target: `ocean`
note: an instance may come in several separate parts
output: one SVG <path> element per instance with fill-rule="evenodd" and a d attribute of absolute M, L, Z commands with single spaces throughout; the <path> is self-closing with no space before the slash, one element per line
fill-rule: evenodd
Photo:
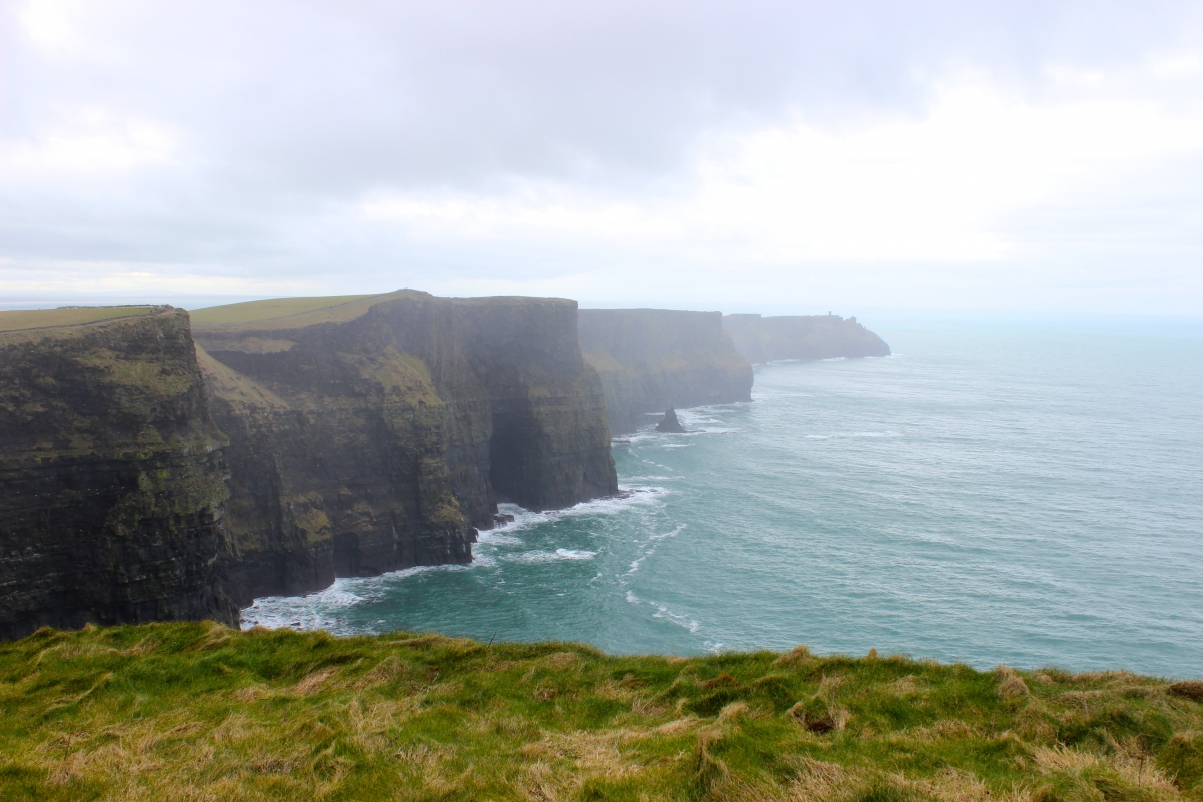
<path fill-rule="evenodd" d="M 775 363 L 756 367 L 753 402 L 680 411 L 689 434 L 658 434 L 650 427 L 613 443 L 623 498 L 599 500 L 558 512 L 534 513 L 503 504 L 516 521 L 481 535 L 469 566 L 412 569 L 374 578 L 343 579 L 319 594 L 261 599 L 244 612 L 244 626 L 320 628 L 337 634 L 424 631 L 488 640 L 573 640 L 611 652 L 692 654 L 808 646 L 818 653 L 896 653 L 976 666 L 1059 667 L 1073 671 L 1121 669 L 1172 677 L 1203 677 L 1203 325 L 1197 322 L 903 319 L 867 322 L 896 352 L 889 358 Z"/>

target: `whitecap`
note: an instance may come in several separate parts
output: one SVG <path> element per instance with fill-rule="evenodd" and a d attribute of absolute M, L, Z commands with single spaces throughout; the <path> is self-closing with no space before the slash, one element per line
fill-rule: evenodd
<path fill-rule="evenodd" d="M 541 550 L 536 550 L 514 554 L 503 555 L 500 559 L 505 562 L 529 564 L 536 564 L 563 561 L 572 561 L 591 560 L 597 555 L 595 551 L 558 548 L 553 552 Z"/>
<path fill-rule="evenodd" d="M 654 553 L 654 549 L 648 551 L 642 556 L 630 563 L 629 570 L 625 573 L 628 575 L 634 574 L 638 571 L 641 564 L 645 559 Z"/>
<path fill-rule="evenodd" d="M 273 596 L 257 598 L 249 607 L 241 609 L 241 628 L 245 630 L 255 626 L 262 626 L 269 629 L 290 628 L 301 630 L 323 629 L 335 634 L 347 634 L 349 630 L 340 614 L 364 603 L 376 601 L 384 597 L 389 586 L 413 576 L 433 572 L 454 572 L 494 566 L 497 562 L 489 556 L 476 555 L 471 563 L 412 567 L 372 577 L 337 578 L 328 588 L 302 596 Z"/>
<path fill-rule="evenodd" d="M 596 555 L 597 551 L 581 550 L 577 550 L 557 548 L 555 553 L 559 558 L 569 560 L 592 560 Z"/>
<path fill-rule="evenodd" d="M 657 541 L 676 537 L 682 531 L 687 528 L 688 524 L 681 524 L 671 531 L 663 534 L 653 535 L 648 538 L 649 541 Z"/>
<path fill-rule="evenodd" d="M 571 517 L 590 515 L 611 515 L 630 508 L 655 503 L 658 498 L 671 492 L 665 487 L 631 484 L 619 484 L 619 495 L 579 503 L 569 508 L 539 512 L 531 511 L 514 504 L 498 504 L 499 513 L 514 516 L 514 520 L 495 527 L 491 532 L 497 534 L 504 534 L 528 529 L 537 525 Z"/>
<path fill-rule="evenodd" d="M 901 434 L 889 431 L 884 432 L 856 432 L 825 434 L 813 434 L 805 435 L 805 439 L 826 439 L 849 438 L 880 438 L 897 437 Z"/>
<path fill-rule="evenodd" d="M 484 545 L 503 546 L 507 546 L 524 545 L 524 541 L 519 538 L 501 533 L 496 530 L 485 530 L 478 533 L 477 542 Z"/>
<path fill-rule="evenodd" d="M 700 627 L 700 623 L 688 616 L 676 613 L 671 610 L 664 605 L 652 602 L 659 610 L 651 617 L 668 621 L 688 630 L 692 634 L 697 632 Z"/>

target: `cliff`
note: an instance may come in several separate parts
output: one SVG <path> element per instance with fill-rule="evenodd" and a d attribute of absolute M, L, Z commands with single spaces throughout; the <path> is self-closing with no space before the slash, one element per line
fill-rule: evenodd
<path fill-rule="evenodd" d="M 722 318 L 723 329 L 731 336 L 735 348 L 750 362 L 757 363 L 787 359 L 803 359 L 807 360 L 848 357 L 889 356 L 889 346 L 878 336 L 857 322 L 855 317 L 847 319 L 835 315 L 819 316 L 788 316 L 764 317 L 754 314 L 732 314 Z"/>
<path fill-rule="evenodd" d="M 220 525 L 226 496 L 222 450 L 226 440 L 210 419 L 185 311 L 163 307 L 0 312 L 0 638 L 18 637 L 42 626 L 79 627 L 89 622 L 108 623 L 207 618 L 235 624 L 239 612 L 223 591 L 222 565 L 228 550 Z"/>
<path fill-rule="evenodd" d="M 668 407 L 686 408 L 694 406 L 751 400 L 752 369 L 747 359 L 740 355 L 724 332 L 721 313 L 665 310 L 634 309 L 630 310 L 579 310 L 578 321 L 580 344 L 586 361 L 596 370 L 601 379 L 611 431 L 617 433 L 631 432 L 647 421 L 646 413 L 662 413 Z"/>
<path fill-rule="evenodd" d="M 385 295 L 257 302 L 200 310 L 194 330 L 217 424 L 232 440 L 225 456 L 231 473 L 227 521 L 234 547 L 233 592 L 241 604 L 261 595 L 301 593 L 325 587 L 337 576 L 371 575 L 412 566 L 469 562 L 476 528 L 489 528 L 499 499 L 534 509 L 559 507 L 618 492 L 601 387 L 594 371 L 583 362 L 577 342 L 574 301 L 520 298 L 444 299 L 409 291 Z"/>

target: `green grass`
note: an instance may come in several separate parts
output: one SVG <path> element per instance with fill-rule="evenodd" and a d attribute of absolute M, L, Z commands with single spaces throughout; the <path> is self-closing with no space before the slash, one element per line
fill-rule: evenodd
<path fill-rule="evenodd" d="M 612 657 L 573 643 L 495 644 L 408 634 L 339 639 L 322 633 L 253 630 L 244 634 L 203 622 L 40 633 L 0 646 L 0 799 L 225 800 L 242 799 L 419 800 L 948 800 L 1145 800 L 1203 798 L 1203 683 L 1172 683 L 1122 672 L 1073 676 L 1062 672 L 989 672 L 900 658 L 815 657 L 807 652 L 736 654 L 701 658 Z"/>
<path fill-rule="evenodd" d="M 272 320 L 353 305 L 359 308 L 356 302 L 371 299 L 379 300 L 384 296 L 372 295 L 352 295 L 354 296 L 301 297 L 274 299 L 239 303 L 212 307 L 191 311 L 190 315 L 193 323 L 211 325 L 246 323 Z"/>
<path fill-rule="evenodd" d="M 6 332 L 42 328 L 51 328 L 75 326 L 122 318 L 142 316 L 160 311 L 163 307 L 149 306 L 118 306 L 116 307 L 66 307 L 44 310 L 26 310 L 0 311 L 0 332 Z"/>

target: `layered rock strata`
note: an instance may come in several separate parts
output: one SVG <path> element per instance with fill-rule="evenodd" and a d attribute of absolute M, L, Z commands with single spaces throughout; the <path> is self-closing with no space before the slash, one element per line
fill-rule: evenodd
<path fill-rule="evenodd" d="M 853 358 L 890 355 L 890 348 L 880 337 L 857 322 L 855 317 L 845 319 L 837 315 L 815 316 L 781 316 L 765 317 L 755 314 L 733 314 L 722 317 L 723 328 L 730 336 L 735 348 L 749 361 L 757 364 L 776 360 L 791 359 L 813 360 L 842 357 Z"/>
<path fill-rule="evenodd" d="M 612 433 L 630 433 L 648 421 L 647 413 L 662 413 L 668 407 L 686 408 L 700 405 L 751 401 L 752 367 L 736 350 L 723 329 L 721 313 L 642 309 L 622 310 L 579 310 L 578 317 L 580 344 L 586 360 L 600 375 Z"/>
<path fill-rule="evenodd" d="M 227 520 L 235 551 L 233 589 L 240 604 L 262 595 L 302 593 L 328 586 L 336 576 L 372 575 L 409 566 L 469 562 L 476 529 L 489 527 L 499 499 L 536 509 L 559 507 L 618 492 L 602 391 L 597 375 L 582 359 L 577 342 L 575 301 L 521 298 L 443 299 L 415 291 L 336 299 L 292 299 L 219 307 L 198 312 L 194 329 L 217 423 L 232 439 L 226 454 L 231 476 Z"/>
<path fill-rule="evenodd" d="M 230 552 L 221 527 L 226 491 L 222 450 L 226 440 L 211 420 L 185 312 L 168 307 L 0 312 L 0 638 L 18 637 L 44 625 L 72 629 L 90 622 L 110 624 L 156 620 L 210 618 L 236 625 L 239 611 L 224 590 L 223 567 Z"/>

